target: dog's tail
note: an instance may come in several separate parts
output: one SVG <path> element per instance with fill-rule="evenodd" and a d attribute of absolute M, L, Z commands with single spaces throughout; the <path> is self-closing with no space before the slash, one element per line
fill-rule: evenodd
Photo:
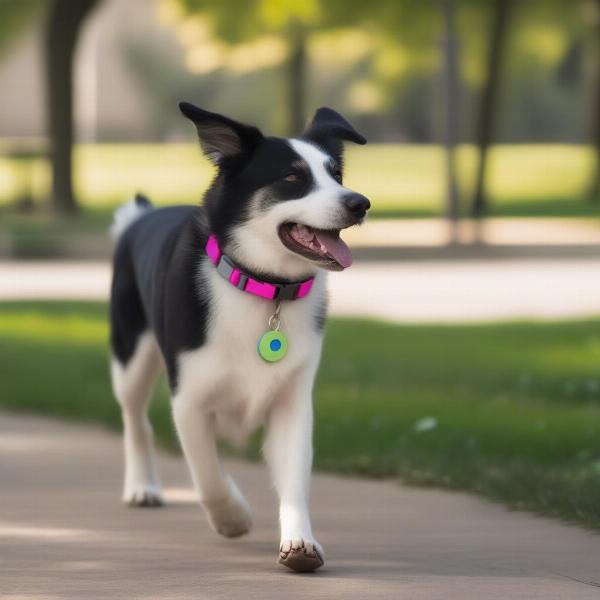
<path fill-rule="evenodd" d="M 128 228 L 134 222 L 142 216 L 154 208 L 149 199 L 142 194 L 138 193 L 132 200 L 118 208 L 113 215 L 113 221 L 109 230 L 110 235 L 115 241 L 119 239 Z"/>

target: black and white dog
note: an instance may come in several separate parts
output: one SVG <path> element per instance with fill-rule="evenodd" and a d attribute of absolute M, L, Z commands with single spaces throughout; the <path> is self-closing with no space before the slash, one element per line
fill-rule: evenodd
<path fill-rule="evenodd" d="M 353 261 L 349 249 L 339 237 L 340 230 L 362 222 L 370 205 L 368 199 L 342 186 L 343 140 L 364 144 L 366 140 L 340 115 L 329 108 L 319 108 L 306 132 L 296 140 L 265 137 L 258 129 L 182 102 L 179 109 L 195 124 L 203 151 L 219 170 L 205 197 L 203 207 L 177 206 L 154 210 L 149 201 L 140 196 L 116 212 L 112 231 L 117 240 L 110 305 L 113 390 L 122 410 L 125 442 L 124 501 L 137 507 L 162 504 L 159 480 L 154 465 L 152 433 L 146 409 L 157 374 L 165 365 L 171 390 L 174 420 L 200 501 L 213 528 L 224 537 L 242 536 L 251 529 L 251 512 L 233 480 L 224 474 L 217 455 L 216 436 L 222 435 L 239 440 L 264 423 L 266 427 L 264 450 L 280 500 L 280 563 L 297 571 L 313 571 L 323 564 L 324 552 L 313 536 L 309 514 L 308 497 L 312 455 L 312 389 L 320 358 L 326 309 L 325 271 L 346 269 Z"/>

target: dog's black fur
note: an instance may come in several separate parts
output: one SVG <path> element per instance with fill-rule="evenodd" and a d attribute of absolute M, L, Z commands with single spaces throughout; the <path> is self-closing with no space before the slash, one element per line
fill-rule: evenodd
<path fill-rule="evenodd" d="M 208 297 L 201 290 L 202 282 L 197 275 L 197 264 L 204 251 L 208 235 L 202 208 L 190 206 L 175 206 L 149 212 L 131 225 L 120 240 L 114 255 L 114 271 L 111 294 L 110 312 L 111 322 L 111 344 L 114 354 L 122 364 L 126 365 L 134 352 L 138 338 L 145 330 L 152 329 L 164 356 L 171 387 L 176 388 L 176 357 L 182 351 L 202 346 L 205 337 L 209 306 Z"/>

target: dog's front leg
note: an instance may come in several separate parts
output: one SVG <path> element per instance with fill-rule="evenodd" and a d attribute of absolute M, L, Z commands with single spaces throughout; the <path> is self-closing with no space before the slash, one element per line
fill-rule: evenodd
<path fill-rule="evenodd" d="M 281 537 L 279 563 L 297 571 L 313 571 L 323 565 L 324 561 L 323 549 L 313 536 L 309 512 L 309 492 L 312 461 L 312 429 L 313 423 L 312 400 L 312 379 L 305 385 L 296 385 L 286 396 L 277 400 L 270 412 L 264 450 L 266 459 L 270 466 L 275 484 L 280 500 L 280 516 Z"/>
<path fill-rule="evenodd" d="M 173 414 L 182 447 L 201 503 L 205 510 L 210 524 L 215 531 L 227 537 L 236 537 L 247 533 L 251 528 L 252 522 L 250 508 L 232 478 L 224 474 L 217 453 L 214 415 L 207 414 L 195 396 L 179 395 L 173 401 Z"/>

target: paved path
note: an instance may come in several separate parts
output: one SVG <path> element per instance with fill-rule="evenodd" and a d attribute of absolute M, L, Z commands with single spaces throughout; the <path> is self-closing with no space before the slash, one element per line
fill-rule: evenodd
<path fill-rule="evenodd" d="M 518 260 L 459 260 L 358 262 L 346 272 L 331 274 L 330 281 L 332 315 L 365 315 L 399 321 L 465 321 L 512 318 L 556 318 L 600 315 L 600 254 L 598 258 Z M 110 272 L 108 262 L 0 262 L 0 299 L 43 298 L 105 299 L 108 293 Z"/>
<path fill-rule="evenodd" d="M 600 222 L 594 219 L 560 218 L 538 218 L 487 218 L 479 222 L 463 218 L 458 224 L 455 232 L 458 240 L 465 245 L 477 240 L 493 247 L 521 246 L 544 246 L 565 247 L 581 245 L 600 245 Z M 347 229 L 343 234 L 344 239 L 354 248 L 375 247 L 442 247 L 452 240 L 452 227 L 446 219 L 428 218 L 424 219 L 369 219 L 362 227 Z"/>
<path fill-rule="evenodd" d="M 169 503 L 164 509 L 133 509 L 122 506 L 118 499 L 121 474 L 121 448 L 118 436 L 89 427 L 0 413 L 0 598 L 7 600 L 76 600 L 82 598 L 119 600 L 308 599 L 506 600 L 590 600 L 600 596 L 600 535 L 522 513 L 516 513 L 467 495 L 402 487 L 392 482 L 376 482 L 320 475 L 314 477 L 313 502 L 316 531 L 327 552 L 327 565 L 316 575 L 296 575 L 275 564 L 277 535 L 275 500 L 263 467 L 230 461 L 228 465 L 254 508 L 255 530 L 240 541 L 218 538 L 209 529 L 189 487 L 187 474 L 182 459 L 161 454 L 159 464 Z"/>

